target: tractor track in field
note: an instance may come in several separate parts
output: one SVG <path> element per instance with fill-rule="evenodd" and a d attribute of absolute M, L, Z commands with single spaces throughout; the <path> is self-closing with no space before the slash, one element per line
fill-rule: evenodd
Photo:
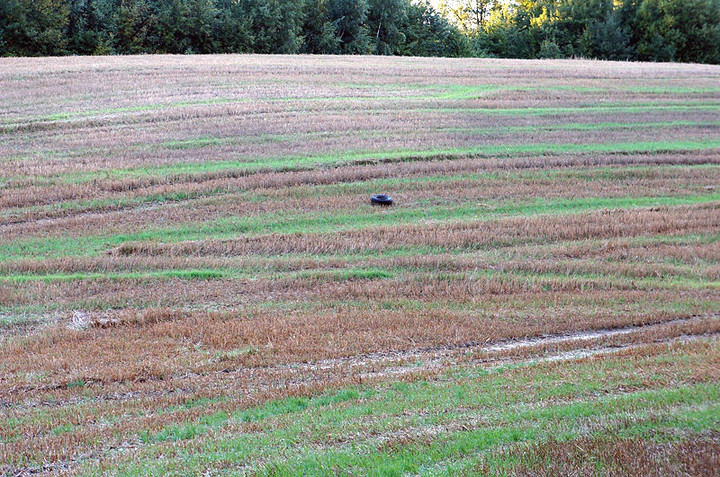
<path fill-rule="evenodd" d="M 281 384 L 283 388 L 313 383 L 312 371 L 322 370 L 329 371 L 344 368 L 352 371 L 359 368 L 381 368 L 354 375 L 369 380 L 415 374 L 426 371 L 440 370 L 470 351 L 476 354 L 486 353 L 472 360 L 472 364 L 493 369 L 509 364 L 515 364 L 562 361 L 615 353 L 651 345 L 685 343 L 702 339 L 720 340 L 720 313 L 711 313 L 664 322 L 611 329 L 589 330 L 578 332 L 492 342 L 473 342 L 398 352 L 374 353 L 358 357 L 323 360 L 311 363 L 280 364 L 259 369 L 278 371 L 311 372 L 307 378 Z M 62 472 L 72 472 L 78 465 L 109 456 L 115 453 L 134 450 L 144 446 L 140 441 L 131 442 L 126 440 L 94 451 L 87 452 L 76 459 L 32 467 L 0 469 L 0 475 L 11 475 L 17 477 Z M 700 323 L 717 324 L 717 328 L 695 334 L 680 333 L 673 336 L 660 337 L 646 341 L 591 346 L 593 341 L 642 333 L 671 331 L 675 326 Z M 532 352 L 535 347 L 579 343 L 580 347 L 553 352 L 549 351 L 516 356 L 504 355 L 510 352 L 527 350 Z M 222 385 L 226 379 L 235 379 L 234 375 L 241 373 L 251 374 L 259 368 L 246 368 L 234 371 L 223 370 L 216 373 L 225 377 L 217 384 Z M 272 389 L 272 383 L 258 383 L 257 388 L 244 390 L 249 393 Z M 127 393 L 127 396 L 136 398 L 147 397 L 144 392 Z M 421 366 L 405 365 L 409 361 L 424 361 Z M 187 378 L 193 373 L 185 373 L 182 377 Z"/>
<path fill-rule="evenodd" d="M 475 341 L 456 344 L 393 352 L 380 352 L 351 357 L 322 360 L 311 363 L 276 365 L 275 367 L 284 367 L 295 370 L 304 369 L 327 369 L 345 366 L 371 366 L 396 361 L 401 362 L 405 361 L 438 360 L 468 353 L 484 353 L 488 355 L 499 354 L 551 345 L 557 345 L 616 337 L 641 332 L 657 331 L 677 325 L 689 324 L 704 321 L 718 321 L 720 326 L 720 313 L 711 313 L 649 324 L 612 328 L 589 330 L 508 340 L 479 342 Z M 637 346 L 648 343 L 642 342 Z"/>
<path fill-rule="evenodd" d="M 691 340 L 720 335 L 720 313 L 710 313 L 649 324 L 581 331 L 497 341 L 472 341 L 455 344 L 398 351 L 381 352 L 309 362 L 284 363 L 264 366 L 219 369 L 210 373 L 189 371 L 166 377 L 162 380 L 175 383 L 171 392 L 182 390 L 191 393 L 193 387 L 189 381 L 197 381 L 204 386 L 226 387 L 229 382 L 242 381 L 253 385 L 236 387 L 235 391 L 249 397 L 256 393 L 291 387 L 300 387 L 336 379 L 380 379 L 391 376 L 400 376 L 440 368 L 467 358 L 477 365 L 528 360 L 545 361 L 580 358 L 611 351 L 676 340 Z M 20 409 L 34 407 L 44 407 L 45 403 L 35 400 L 23 403 L 14 402 L 8 398 L 14 395 L 51 391 L 63 388 L 61 384 L 40 386 L 17 386 L 0 392 L 0 407 Z M 158 390 L 126 392 L 113 392 L 96 396 L 96 400 L 117 400 L 125 397 L 138 399 L 149 397 L 158 398 Z M 649 335 L 643 340 L 602 344 L 602 340 L 635 336 L 641 334 Z M 113 383 L 95 381 L 88 378 L 87 385 L 112 385 Z M 698 330 L 682 331 L 682 326 L 699 326 Z M 52 406 L 62 405 L 63 401 L 53 401 Z"/>

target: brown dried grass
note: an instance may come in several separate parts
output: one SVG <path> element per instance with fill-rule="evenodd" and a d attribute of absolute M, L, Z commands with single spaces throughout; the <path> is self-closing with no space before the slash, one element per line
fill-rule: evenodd
<path fill-rule="evenodd" d="M 718 311 L 717 289 L 696 284 L 718 279 L 718 243 L 667 244 L 659 236 L 714 235 L 720 228 L 718 203 L 694 206 L 600 211 L 558 216 L 496 218 L 492 220 L 379 227 L 326 234 L 269 235 L 187 243 L 128 243 L 101 257 L 34 259 L 0 263 L 0 273 L 70 273 L 237 267 L 258 270 L 258 277 L 214 280 L 140 279 L 0 282 L 0 305 L 11 312 L 35 309 L 40 316 L 31 326 L 16 325 L 0 339 L 0 401 L 10 417 L 0 420 L 0 460 L 18 472 L 30 463 L 50 463 L 55 471 L 151 432 L 222 410 L 231 411 L 275 398 L 316 393 L 358 382 L 354 367 L 292 366 L 298 363 L 447 346 L 651 323 L 667 325 L 614 339 L 574 343 L 581 347 L 630 345 L 717 331 L 717 321 L 667 324 L 677 318 Z M 535 157 L 469 157 L 463 154 L 371 159 L 296 170 L 230 170 L 193 174 L 159 174 L 119 179 L 101 174 L 117 169 L 229 160 L 245 157 L 313 155 L 335 151 L 448 148 L 492 144 L 576 143 L 717 138 L 717 126 L 693 126 L 585 131 L 557 128 L 571 123 L 648 122 L 646 112 L 582 111 L 586 105 L 657 103 L 652 121 L 717 121 L 714 109 L 664 109 L 677 103 L 714 104 L 718 68 L 704 65 L 627 65 L 593 62 L 296 57 L 185 57 L 0 59 L 1 100 L 0 245 L 20 240 L 112 233 L 205 221 L 232 215 L 311 212 L 320 207 L 302 202 L 304 197 L 333 197 L 332 211 L 357 211 L 373 180 L 394 177 L 415 178 L 483 171 L 498 173 L 496 179 L 435 184 L 411 181 L 393 193 L 412 207 L 494 199 L 698 194 L 717 183 L 716 170 L 692 166 L 720 163 L 716 150 L 650 154 L 548 154 Z M 647 468 L 649 458 L 665 459 L 662 470 L 703 474 L 717 467 L 714 434 L 657 449 L 642 441 L 582 441 L 595 457 L 615 462 L 618 472 Z M 622 350 L 622 361 L 638 364 L 625 373 L 647 373 L 643 387 L 719 380 L 717 347 L 705 346 L 703 356 L 674 366 L 643 361 L 643 357 L 700 352 L 701 346 L 675 344 Z M 551 442 L 531 449 L 541 461 L 513 469 L 518 473 L 589 471 L 570 444 Z M 444 252 L 428 256 L 343 257 L 322 255 L 389 251 L 400 246 L 436 247 Z M 562 170 L 607 167 L 617 173 L 619 166 L 645 166 L 626 175 L 567 180 Z M 549 116 L 484 114 L 479 108 L 561 108 L 574 109 Z M 341 273 L 353 267 L 377 267 L 396 273 L 392 279 L 345 279 Z M 428 98 L 458 86 L 501 86 L 499 90 L 476 91 L 475 98 Z M 221 143 L 193 150 L 162 144 L 200 137 L 219 138 Z M 514 172 L 556 168 L 558 180 L 521 179 Z M 152 196 L 181 193 L 186 199 L 147 206 L 141 202 Z M 95 181 L 72 185 L 64 174 L 101 172 Z M 269 198 L 262 204 L 244 204 L 247 191 Z M 343 194 L 320 186 L 357 182 Z M 511 133 L 502 129 L 530 125 L 549 129 Z M 571 375 L 574 368 L 546 362 L 547 369 Z M 184 406 L 203 397 L 218 400 L 199 407 Z M 685 165 L 661 173 L 654 165 Z M 66 201 L 89 201 L 67 210 Z M 69 423 L 77 426 L 66 432 L 53 431 Z M 684 277 L 694 278 L 695 286 L 683 286 Z M 417 372 L 431 378 L 443 370 Z M 394 380 L 378 374 L 373 383 Z M 540 354 L 554 349 L 538 347 L 531 352 Z"/>
<path fill-rule="evenodd" d="M 122 256 L 139 255 L 150 256 L 166 255 L 173 256 L 235 256 L 257 254 L 273 255 L 277 254 L 308 253 L 314 254 L 379 250 L 408 245 L 454 248 L 519 245 L 524 243 L 631 237 L 647 235 L 684 234 L 714 232 L 720 225 L 719 205 L 714 203 L 692 206 L 607 210 L 567 215 L 512 218 L 482 221 L 455 222 L 424 225 L 381 227 L 338 232 L 331 234 L 315 234 L 269 235 L 222 241 L 213 240 L 167 244 L 133 242 L 124 244 L 110 253 Z"/>
<path fill-rule="evenodd" d="M 503 452 L 505 458 L 522 462 L 512 468 L 508 475 L 541 477 L 562 475 L 575 476 L 618 476 L 637 475 L 663 477 L 668 476 L 716 476 L 720 467 L 720 437 L 715 432 L 708 435 L 696 435 L 678 442 L 656 443 L 637 437 L 581 437 L 565 441 L 561 441 L 553 438 L 541 443 L 527 445 L 519 445 Z M 481 464 L 475 471 L 481 474 L 491 473 L 492 469 Z"/>

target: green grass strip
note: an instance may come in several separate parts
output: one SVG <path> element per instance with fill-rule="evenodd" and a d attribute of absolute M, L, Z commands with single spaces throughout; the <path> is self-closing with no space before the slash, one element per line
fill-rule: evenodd
<path fill-rule="evenodd" d="M 323 97 L 306 97 L 298 96 L 292 97 L 240 98 L 214 98 L 164 103 L 155 103 L 126 107 L 106 108 L 81 111 L 69 111 L 33 118 L 24 118 L 3 124 L 3 129 L 10 130 L 19 126 L 36 123 L 50 123 L 118 114 L 133 113 L 190 107 L 251 103 L 302 103 L 323 102 L 344 103 L 378 101 L 402 101 L 406 102 L 429 101 L 459 101 L 486 98 L 489 94 L 505 91 L 533 91 L 535 87 L 510 87 L 494 85 L 468 86 L 458 85 L 440 86 L 440 90 L 433 94 L 411 95 L 342 96 L 329 94 Z M 620 111 L 624 109 L 658 107 L 701 106 L 709 103 L 689 101 L 669 103 L 655 102 L 592 104 L 587 105 L 582 109 Z M 508 108 L 500 110 L 495 114 L 515 114 L 519 110 L 524 110 L 531 114 L 538 114 L 538 110 L 561 110 L 566 111 L 580 108 Z M 550 89 L 562 90 L 567 88 L 555 87 Z M 602 92 L 589 89 L 585 92 Z M 668 91 L 668 94 L 678 94 L 672 92 Z M 687 91 L 692 93 L 697 91 Z"/>
<path fill-rule="evenodd" d="M 309 199 L 324 196 L 353 193 L 368 193 L 373 190 L 385 188 L 428 183 L 449 183 L 461 181 L 495 180 L 510 183 L 531 180 L 558 180 L 562 181 L 577 180 L 593 181 L 600 180 L 624 180 L 635 178 L 656 177 L 660 174 L 670 175 L 679 170 L 700 169 L 712 171 L 720 170 L 720 165 L 712 164 L 689 165 L 665 165 L 581 168 L 577 169 L 559 168 L 549 169 L 513 170 L 497 172 L 463 173 L 459 174 L 370 179 L 350 182 L 337 182 L 329 185 L 297 186 L 295 197 L 305 197 Z M 10 208 L 0 212 L 0 217 L 22 216 L 23 213 L 67 213 L 124 209 L 149 204 L 161 204 L 233 194 L 246 198 L 250 201 L 271 200 L 286 200 L 281 196 L 260 194 L 255 190 L 244 190 L 239 188 L 235 191 L 224 188 L 198 192 L 176 192 L 135 197 L 120 196 L 109 198 L 86 200 L 74 200 L 58 202 L 49 205 L 20 208 Z"/>
<path fill-rule="evenodd" d="M 11 181 L 25 181 L 32 180 L 34 185 L 39 185 L 54 178 L 61 178 L 65 183 L 80 184 L 100 180 L 127 179 L 150 177 L 161 177 L 232 171 L 243 171 L 247 173 L 266 171 L 285 171 L 302 170 L 324 165 L 348 165 L 358 161 L 375 160 L 407 160 L 461 157 L 465 156 L 492 157 L 509 157 L 517 155 L 539 156 L 544 154 L 629 153 L 644 153 L 655 154 L 667 152 L 707 150 L 720 148 L 720 139 L 699 139 L 695 140 L 583 144 L 554 143 L 509 145 L 509 144 L 466 147 L 425 149 L 421 150 L 411 149 L 380 151 L 346 151 L 333 154 L 289 157 L 270 157 L 250 158 L 234 161 L 207 161 L 111 170 L 98 172 L 67 173 L 43 177 L 19 176 L 5 178 Z"/>
<path fill-rule="evenodd" d="M 484 220 L 501 217 L 567 214 L 603 209 L 628 208 L 701 204 L 720 200 L 720 192 L 711 194 L 651 197 L 588 198 L 555 200 L 537 200 L 526 202 L 505 202 L 467 203 L 452 207 L 442 206 L 419 208 L 409 208 L 395 207 L 381 212 L 370 206 L 349 212 L 331 213 L 290 214 L 279 212 L 255 216 L 233 217 L 166 228 L 159 228 L 134 233 L 62 238 L 58 237 L 23 239 L 6 242 L 0 241 L 0 260 L 101 255 L 110 248 L 132 241 L 178 242 L 190 240 L 229 239 L 249 235 L 311 233 L 325 233 L 388 225 L 403 225 L 417 223 L 421 221 L 461 221 Z"/>
<path fill-rule="evenodd" d="M 120 465 L 117 475 L 160 475 L 181 470 L 196 473 L 220 463 L 256 464 L 251 469 L 262 475 L 336 475 L 340 473 L 365 473 L 371 468 L 379 475 L 401 475 L 434 469 L 438 471 L 469 458 L 490 455 L 492 451 L 520 442 L 540 442 L 550 437 L 566 440 L 595 432 L 601 435 L 639 437 L 651 442 L 672 437 L 675 431 L 701 433 L 716 429 L 720 422 L 720 384 L 715 382 L 667 387 L 662 378 L 653 381 L 634 370 L 655 363 L 680 371 L 702 362 L 703 354 L 685 355 L 680 349 L 656 357 L 627 359 L 610 357 L 590 363 L 571 363 L 562 368 L 528 365 L 515 372 L 512 366 L 489 372 L 481 368 L 455 369 L 436 381 L 401 382 L 376 388 L 358 387 L 312 397 L 295 397 L 270 402 L 254 408 L 226 413 L 215 413 L 189 423 L 171 425 L 154 435 L 142 435 L 147 445 L 140 458 Z M 255 422 L 253 432 L 223 432 L 226 425 Z M 93 464 L 86 464 L 82 474 L 93 475 Z M 618 392 L 627 387 L 640 389 L 626 394 Z M 192 445 L 183 447 L 182 442 L 192 440 Z M 396 434 L 412 438 L 399 440 Z M 467 424 L 466 429 L 458 428 L 457 424 Z M 168 441 L 179 444 L 168 448 Z"/>

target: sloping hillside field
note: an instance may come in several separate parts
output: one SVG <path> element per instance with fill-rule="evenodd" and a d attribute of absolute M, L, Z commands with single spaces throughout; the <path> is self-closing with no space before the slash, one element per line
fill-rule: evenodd
<path fill-rule="evenodd" d="M 0 474 L 225 475 L 716 475 L 720 466 L 720 66 L 588 62 L 377 58 L 373 57 L 147 56 L 106 58 L 0 59 Z M 370 194 L 391 194 L 393 207 L 372 207 Z"/>

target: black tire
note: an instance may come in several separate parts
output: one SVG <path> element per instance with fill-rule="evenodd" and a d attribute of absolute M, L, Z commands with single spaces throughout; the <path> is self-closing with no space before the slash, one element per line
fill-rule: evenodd
<path fill-rule="evenodd" d="M 387 195 L 383 194 L 379 194 L 371 196 L 371 204 L 376 205 L 389 206 L 393 204 L 393 198 Z"/>

